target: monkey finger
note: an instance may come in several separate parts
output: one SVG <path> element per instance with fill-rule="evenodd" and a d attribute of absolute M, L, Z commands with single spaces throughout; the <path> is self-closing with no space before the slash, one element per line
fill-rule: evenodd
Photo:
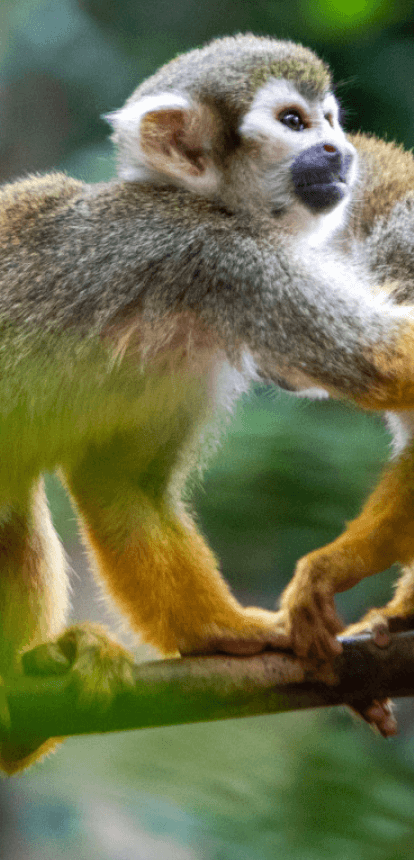
<path fill-rule="evenodd" d="M 320 649 L 323 654 L 324 658 L 330 661 L 342 653 L 343 649 L 342 643 L 337 638 L 337 634 L 343 630 L 343 626 L 335 612 L 330 618 L 329 623 L 328 622 L 324 628 L 320 624 L 318 630 L 320 646 Z"/>
<path fill-rule="evenodd" d="M 326 631 L 321 631 L 317 639 L 315 640 L 314 649 L 318 657 L 322 660 L 330 662 L 342 653 L 343 647 L 341 643 L 337 640 L 335 636 L 331 635 Z"/>
<path fill-rule="evenodd" d="M 300 636 L 292 635 L 293 649 L 296 655 L 302 659 L 310 658 L 311 659 L 315 658 L 320 661 L 330 663 L 341 653 L 343 649 L 341 643 L 333 636 L 331 636 L 324 631 L 316 631 L 312 628 L 307 635 L 302 632 Z"/>
<path fill-rule="evenodd" d="M 295 607 L 291 619 L 291 630 L 292 646 L 296 654 L 302 658 L 310 656 L 329 662 L 342 652 L 342 646 L 335 636 L 343 627 L 335 611 L 327 602 L 323 603 L 320 598 L 318 606 L 313 603 L 300 607 Z M 326 610 L 322 615 L 321 609 L 323 605 Z"/>

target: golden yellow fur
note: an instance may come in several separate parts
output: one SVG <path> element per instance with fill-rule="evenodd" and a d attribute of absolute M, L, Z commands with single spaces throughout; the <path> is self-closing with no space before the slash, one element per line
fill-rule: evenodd
<path fill-rule="evenodd" d="M 107 708 L 118 685 L 133 682 L 129 653 L 88 624 L 66 629 L 67 583 L 62 552 L 50 520 L 39 477 L 44 471 L 58 469 L 74 500 L 93 567 L 130 625 L 163 653 L 218 652 L 248 654 L 294 642 L 300 654 L 312 650 L 321 630 L 331 644 L 338 625 L 332 606 L 334 586 L 347 585 L 358 549 L 362 576 L 379 562 L 383 541 L 376 549 L 369 533 L 378 521 L 386 534 L 398 519 L 391 503 L 388 519 L 374 500 L 331 565 L 303 562 L 285 598 L 284 628 L 277 613 L 241 606 L 232 596 L 186 505 L 186 483 L 215 442 L 223 415 L 258 376 L 291 389 L 318 387 L 368 408 L 414 408 L 413 317 L 394 307 L 408 281 L 399 268 L 405 252 L 393 249 L 395 203 L 411 183 L 410 157 L 375 140 L 355 139 L 361 162 L 358 181 L 354 150 L 340 126 L 328 68 L 310 51 L 292 43 L 248 36 L 219 40 L 172 62 L 138 88 L 124 108 L 111 116 L 122 179 L 91 186 L 59 174 L 31 178 L 0 188 L 0 673 L 8 685 L 19 672 L 67 671 L 80 697 Z M 18 738 L 2 746 L 0 765 L 11 773 L 42 755 L 50 741 Z M 316 627 L 301 625 L 301 610 L 314 600 Z M 360 269 L 352 257 L 356 243 L 368 260 Z M 396 181 L 387 166 L 387 151 L 403 177 Z M 373 297 L 374 288 L 390 292 L 389 304 Z M 391 262 L 374 257 L 379 246 L 389 252 Z M 374 239 L 382 218 L 388 238 Z M 389 478 L 382 495 L 399 492 Z M 409 487 L 403 470 L 394 484 Z"/>

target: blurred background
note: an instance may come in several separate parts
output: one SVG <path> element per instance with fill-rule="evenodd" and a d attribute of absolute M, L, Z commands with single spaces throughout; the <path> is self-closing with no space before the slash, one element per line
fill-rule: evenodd
<path fill-rule="evenodd" d="M 26 775 L 0 782 L 0 858 L 10 860 L 238 860 L 266 860 L 275 856 L 292 860 L 390 860 L 414 857 L 414 703 L 400 703 L 400 737 L 386 743 L 365 726 L 338 709 L 68 740 L 58 753 Z M 204 0 L 16 0 L 2 0 L 0 8 L 0 178 L 4 181 L 35 171 L 59 168 L 90 182 L 112 177 L 114 165 L 106 127 L 100 114 L 119 107 L 137 84 L 165 61 L 216 36 L 247 31 L 300 41 L 316 50 L 332 66 L 348 130 L 367 130 L 411 147 L 414 142 L 414 3 L 409 0 Z M 272 607 L 300 555 L 333 538 L 357 511 L 386 459 L 390 440 L 380 420 L 332 403 L 308 403 L 269 389 L 259 389 L 240 405 L 226 441 L 194 496 L 203 529 L 221 559 L 224 573 L 241 599 Z M 54 516 L 73 562 L 74 618 L 102 618 L 119 630 L 119 620 L 105 609 L 96 586 L 89 580 L 71 509 L 55 477 L 47 479 Z M 366 581 L 337 600 L 344 619 L 355 620 L 368 606 L 388 599 L 395 570 Z"/>

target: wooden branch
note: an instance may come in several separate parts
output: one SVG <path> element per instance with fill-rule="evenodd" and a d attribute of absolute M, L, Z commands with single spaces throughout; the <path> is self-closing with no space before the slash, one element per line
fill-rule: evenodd
<path fill-rule="evenodd" d="M 66 675 L 37 678 L 23 676 L 4 689 L 10 714 L 10 731 L 0 727 L 0 738 L 30 738 L 114 731 L 216 720 L 343 704 L 348 704 L 359 709 L 374 699 L 388 697 L 414 696 L 414 631 L 392 634 L 390 645 L 380 649 L 367 634 L 343 640 L 344 652 L 334 663 L 335 677 L 299 660 L 287 652 L 268 652 L 252 657 L 211 656 L 158 661 L 135 665 L 133 688 L 119 688 L 105 713 L 101 713 L 96 702 L 82 703 L 69 671 Z"/>

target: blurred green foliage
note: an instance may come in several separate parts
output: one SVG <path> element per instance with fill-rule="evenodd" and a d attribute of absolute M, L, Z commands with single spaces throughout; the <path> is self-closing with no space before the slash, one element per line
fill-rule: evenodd
<path fill-rule="evenodd" d="M 114 737 L 72 739 L 44 766 L 15 781 L 0 785 L 0 857 L 9 860 L 37 860 L 41 857 L 111 860 L 266 860 L 276 856 L 290 860 L 390 860 L 414 857 L 410 839 L 413 832 L 414 747 L 412 705 L 401 710 L 402 738 L 387 745 L 338 712 L 293 714 L 212 725 L 128 733 Z M 257 0 L 151 0 L 2 0 L 0 11 L 0 178 L 6 180 L 33 171 L 59 167 L 90 182 L 108 178 L 115 172 L 107 128 L 99 115 L 120 106 L 138 82 L 175 54 L 220 35 L 247 30 L 308 43 L 332 65 L 348 129 L 369 131 L 412 147 L 414 139 L 414 6 L 411 0 Z M 271 606 L 300 555 L 335 536 L 358 509 L 387 455 L 389 440 L 380 420 L 329 402 L 309 403 L 263 389 L 238 407 L 229 435 L 193 495 L 202 527 L 220 558 L 226 575 L 243 596 Z M 345 618 L 356 618 L 367 605 L 388 599 L 390 574 L 362 583 L 338 601 Z M 49 477 L 48 484 L 57 525 L 70 543 L 75 531 L 74 517 L 55 478 Z"/>
<path fill-rule="evenodd" d="M 174 4 L 161 0 L 149 3 L 144 0 L 82 0 L 3 0 L 0 10 L 0 178 L 7 179 L 28 171 L 60 166 L 85 179 L 108 178 L 114 171 L 105 125 L 99 115 L 120 106 L 139 81 L 177 53 L 221 34 L 247 30 L 308 43 L 332 65 L 350 130 L 359 128 L 413 144 L 414 93 L 409 83 L 413 76 L 414 54 L 411 47 L 414 29 L 412 0 L 334 0 L 242 0 L 209 0 L 201 5 L 197 0 L 176 0 Z"/>
<path fill-rule="evenodd" d="M 414 774 L 411 765 L 403 763 L 399 744 L 388 745 L 341 714 L 324 715 L 307 712 L 205 725 L 198 725 L 121 734 L 111 737 L 71 739 L 47 765 L 18 782 L 20 804 L 15 811 L 16 822 L 31 845 L 36 844 L 44 856 L 60 860 L 78 857 L 82 860 L 246 860 L 323 860 L 412 860 Z M 412 757 L 412 744 L 404 743 L 406 757 Z"/>

